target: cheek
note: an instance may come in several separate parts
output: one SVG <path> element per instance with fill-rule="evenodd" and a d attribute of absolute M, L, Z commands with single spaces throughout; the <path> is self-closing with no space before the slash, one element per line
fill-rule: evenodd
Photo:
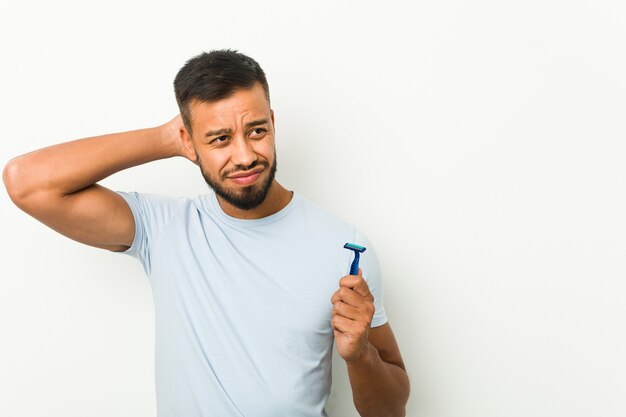
<path fill-rule="evenodd" d="M 274 142 L 270 140 L 264 141 L 259 142 L 255 148 L 255 153 L 262 156 L 266 161 L 272 161 L 274 157 L 275 151 Z"/>
<path fill-rule="evenodd" d="M 220 177 L 221 175 L 227 168 L 226 163 L 227 165 L 228 158 L 220 153 L 211 153 L 210 155 L 204 154 L 198 154 L 198 159 L 204 172 L 214 177 Z"/>

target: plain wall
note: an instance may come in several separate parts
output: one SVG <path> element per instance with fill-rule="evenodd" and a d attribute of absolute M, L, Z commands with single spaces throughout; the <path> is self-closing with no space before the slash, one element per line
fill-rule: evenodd
<path fill-rule="evenodd" d="M 408 417 L 619 417 L 626 415 L 626 145 L 625 10 L 624 1 L 426 1 L 204 2 L 41 1 L 0 4 L 1 74 L 0 80 L 1 164 L 19 154 L 67 140 L 161 124 L 177 113 L 172 86 L 174 75 L 188 58 L 206 49 L 235 48 L 258 59 L 268 75 L 276 118 L 280 182 L 361 227 L 374 243 L 383 266 L 387 312 L 402 351 L 412 383 Z M 155 416 L 153 307 L 148 282 L 135 259 L 80 245 L 51 231 L 13 206 L 5 192 L 0 194 L 2 240 L 0 278 L 0 415 L 14 417 Z M 207 191 L 196 167 L 180 158 L 134 168 L 102 181 L 108 188 L 183 196 Z M 356 417 L 343 364 L 335 359 L 335 381 L 328 409 L 333 417 Z"/>

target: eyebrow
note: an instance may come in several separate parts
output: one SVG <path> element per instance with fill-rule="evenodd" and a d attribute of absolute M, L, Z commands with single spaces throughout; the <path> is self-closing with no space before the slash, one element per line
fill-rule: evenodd
<path fill-rule="evenodd" d="M 205 137 L 209 137 L 219 135 L 227 134 L 232 132 L 232 130 L 228 128 L 222 128 L 224 129 L 220 129 L 211 131 L 205 133 Z M 249 122 L 244 125 L 244 128 L 248 128 L 261 125 L 266 124 L 268 123 L 268 119 L 264 118 L 265 119 L 260 119 L 252 121 Z"/>

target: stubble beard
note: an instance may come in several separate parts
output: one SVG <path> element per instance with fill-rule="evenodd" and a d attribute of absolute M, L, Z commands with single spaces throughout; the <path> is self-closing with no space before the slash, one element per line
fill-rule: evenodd
<path fill-rule="evenodd" d="M 275 177 L 277 169 L 277 163 L 276 154 L 274 154 L 274 159 L 271 168 L 267 161 L 258 160 L 246 167 L 239 166 L 233 171 L 229 171 L 221 175 L 221 180 L 217 180 L 206 173 L 203 167 L 202 161 L 198 158 L 201 172 L 207 184 L 218 196 L 231 205 L 241 210 L 250 210 L 255 208 L 262 204 L 265 200 Z M 269 174 L 265 180 L 259 184 L 254 184 L 237 189 L 225 187 L 223 184 L 226 179 L 226 176 L 238 171 L 247 171 L 259 166 L 264 166 L 266 170 L 269 166 Z"/>

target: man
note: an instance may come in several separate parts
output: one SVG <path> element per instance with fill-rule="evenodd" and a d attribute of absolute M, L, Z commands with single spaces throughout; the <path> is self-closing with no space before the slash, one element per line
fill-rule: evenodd
<path fill-rule="evenodd" d="M 79 140 L 45 148 L 10 160 L 2 176 L 12 200 L 26 212 L 66 236 L 86 244 L 134 256 L 141 261 L 152 285 L 155 307 L 157 408 L 159 417 L 232 416 L 266 417 L 323 416 L 330 387 L 330 366 L 333 341 L 348 370 L 355 405 L 362 416 L 404 416 L 409 386 L 400 352 L 384 312 L 379 268 L 372 248 L 364 254 L 358 275 L 345 275 L 351 259 L 343 244 L 347 242 L 370 246 L 357 230 L 280 185 L 275 179 L 276 162 L 273 114 L 266 77 L 256 61 L 233 50 L 207 52 L 188 61 L 173 82 L 181 115 L 158 127 Z M 190 199 L 176 199 L 146 194 L 114 192 L 96 183 L 118 171 L 147 162 L 182 155 L 198 165 L 213 193 Z"/>

